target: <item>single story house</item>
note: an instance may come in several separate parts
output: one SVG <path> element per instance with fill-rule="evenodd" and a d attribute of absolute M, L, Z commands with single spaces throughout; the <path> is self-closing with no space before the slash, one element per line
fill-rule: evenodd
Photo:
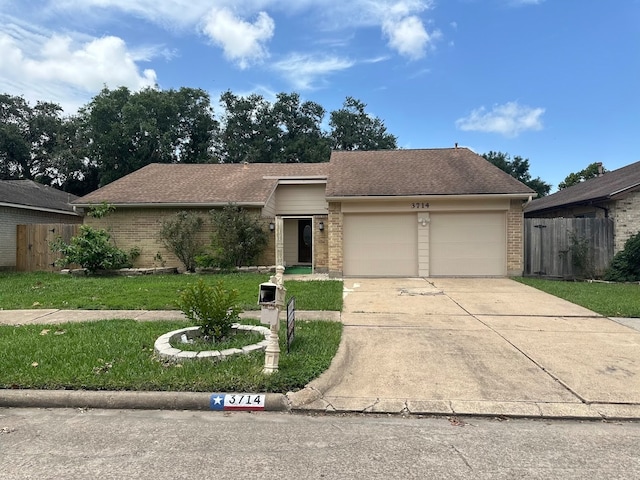
<path fill-rule="evenodd" d="M 609 218 L 613 221 L 614 229 L 614 253 L 622 250 L 627 239 L 640 231 L 640 161 L 616 170 L 604 173 L 599 176 L 569 187 L 551 195 L 534 200 L 525 207 L 525 217 L 530 218 Z"/>
<path fill-rule="evenodd" d="M 16 266 L 17 238 L 17 225 L 62 223 L 63 224 L 77 224 L 82 223 L 82 217 L 70 203 L 79 197 L 30 180 L 0 180 L 0 270 L 14 270 Z"/>
<path fill-rule="evenodd" d="M 116 206 L 115 212 L 101 219 L 85 218 L 91 224 L 109 227 L 118 246 L 125 249 L 137 246 L 142 249 L 141 266 L 151 266 L 161 258 L 169 266 L 180 265 L 161 245 L 157 234 L 163 219 L 179 210 L 191 210 L 206 215 L 209 210 L 232 202 L 258 212 L 271 232 L 271 242 L 261 262 L 265 264 L 310 265 L 315 272 L 327 272 L 333 276 L 492 276 L 521 275 L 523 268 L 523 204 L 534 196 L 535 192 L 469 149 L 457 148 L 437 149 L 333 152 L 328 163 L 310 164 L 151 164 L 75 201 L 74 206 L 85 207 L 105 202 Z"/>

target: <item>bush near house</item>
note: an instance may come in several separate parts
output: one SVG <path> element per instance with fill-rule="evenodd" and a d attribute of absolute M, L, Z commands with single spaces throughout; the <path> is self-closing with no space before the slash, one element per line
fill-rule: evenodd
<path fill-rule="evenodd" d="M 268 236 L 258 214 L 253 213 L 235 204 L 230 203 L 221 209 L 211 211 L 212 222 L 214 229 L 211 246 L 212 253 L 197 257 L 198 264 L 203 267 L 214 267 L 227 268 L 251 265 L 255 263 L 266 247 L 268 242 Z"/>
<path fill-rule="evenodd" d="M 611 281 L 622 282 L 640 281 L 640 231 L 626 241 L 623 249 L 615 255 L 609 268 L 605 274 L 605 280 Z"/>
<path fill-rule="evenodd" d="M 197 237 L 198 232 L 202 229 L 203 219 L 193 213 L 182 211 L 163 221 L 159 235 L 161 240 L 167 249 L 174 253 L 178 259 L 182 262 L 186 270 L 190 272 L 195 271 L 196 263 L 196 257 L 202 249 L 202 245 L 198 242 Z"/>

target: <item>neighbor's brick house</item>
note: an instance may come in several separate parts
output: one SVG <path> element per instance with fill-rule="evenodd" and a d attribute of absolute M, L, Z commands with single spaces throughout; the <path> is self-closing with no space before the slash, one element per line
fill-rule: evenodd
<path fill-rule="evenodd" d="M 534 200 L 525 207 L 525 218 L 553 218 L 557 217 L 574 218 L 610 218 L 614 226 L 614 253 L 622 250 L 627 239 L 640 231 L 640 161 L 616 170 L 604 173 L 597 177 L 585 181 L 548 196 Z"/>
<path fill-rule="evenodd" d="M 258 213 L 270 233 L 270 243 L 260 262 L 266 264 L 309 265 L 317 272 L 328 272 L 335 276 L 499 276 L 522 274 L 523 265 L 523 204 L 536 193 L 467 148 L 333 152 L 330 162 L 315 164 L 219 164 L 191 165 L 151 164 L 75 201 L 75 205 L 84 207 L 105 202 L 116 206 L 116 212 L 102 219 L 85 218 L 87 223 L 109 228 L 117 245 L 124 250 L 136 246 L 143 251 L 137 262 L 142 266 L 158 265 L 160 257 L 169 266 L 179 266 L 177 259 L 164 249 L 157 235 L 163 220 L 179 210 L 195 211 L 206 219 L 210 210 L 232 202 Z M 202 235 L 202 242 L 208 244 L 212 225 L 208 221 Z"/>
<path fill-rule="evenodd" d="M 17 238 L 17 226 L 31 224 L 77 224 L 82 223 L 82 216 L 78 214 L 70 203 L 79 197 L 30 180 L 1 180 L 0 185 L 0 270 L 14 270 L 16 266 Z"/>

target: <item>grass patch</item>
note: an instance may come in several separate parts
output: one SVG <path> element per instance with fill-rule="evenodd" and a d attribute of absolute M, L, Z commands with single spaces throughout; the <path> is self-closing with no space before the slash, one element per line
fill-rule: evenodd
<path fill-rule="evenodd" d="M 52 325 L 0 326 L 0 388 L 172 391 L 205 391 L 285 392 L 298 390 L 327 369 L 337 350 L 341 337 L 342 323 L 323 321 L 296 322 L 296 335 L 290 355 L 286 353 L 286 335 L 284 324 L 280 332 L 281 348 L 279 371 L 269 376 L 262 374 L 264 363 L 264 352 L 236 356 L 220 362 L 206 361 L 191 361 L 180 364 L 170 364 L 156 361 L 152 348 L 157 337 L 170 331 L 190 326 L 189 322 L 169 321 L 139 322 L 131 320 L 107 320 L 105 321 Z"/>
<path fill-rule="evenodd" d="M 640 317 L 640 284 L 632 284 L 575 282 L 550 280 L 527 277 L 519 277 L 515 280 L 569 301 L 605 316 L 612 317 Z"/>
<path fill-rule="evenodd" d="M 239 302 L 242 310 L 257 310 L 258 284 L 269 280 L 269 275 L 261 274 L 238 273 L 222 275 L 158 275 L 123 277 L 79 277 L 46 272 L 23 273 L 9 272 L 0 272 L 0 309 L 54 308 L 63 309 L 84 309 L 167 310 L 178 309 L 176 302 L 180 294 L 189 284 L 196 283 L 199 278 L 204 278 L 206 282 L 213 284 L 221 279 L 227 288 L 236 288 L 239 292 Z M 297 295 L 297 308 L 303 310 L 342 310 L 342 281 L 288 281 L 284 283 L 288 291 L 287 296 Z"/>

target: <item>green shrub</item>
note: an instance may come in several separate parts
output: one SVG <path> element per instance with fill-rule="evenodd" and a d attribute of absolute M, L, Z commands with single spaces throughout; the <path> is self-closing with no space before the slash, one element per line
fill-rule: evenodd
<path fill-rule="evenodd" d="M 212 237 L 212 246 L 213 252 L 209 261 L 211 266 L 226 268 L 250 265 L 256 261 L 265 248 L 268 242 L 268 236 L 260 220 L 259 215 L 250 212 L 234 204 L 229 204 L 219 210 L 211 210 L 214 233 Z"/>
<path fill-rule="evenodd" d="M 194 272 L 196 265 L 196 256 L 202 248 L 197 238 L 197 234 L 202 229 L 203 219 L 190 212 L 181 211 L 163 222 L 160 232 L 160 238 L 166 248 L 173 252 L 182 263 L 187 271 Z"/>
<path fill-rule="evenodd" d="M 179 307 L 188 319 L 200 327 L 204 337 L 209 337 L 218 342 L 227 336 L 231 331 L 232 324 L 238 320 L 241 310 L 237 303 L 239 294 L 236 289 L 228 290 L 224 288 L 223 282 L 217 282 L 213 287 L 206 284 L 201 278 L 197 284 L 191 284 L 184 290 L 178 302 Z"/>
<path fill-rule="evenodd" d="M 619 282 L 640 281 L 640 231 L 629 238 L 625 243 L 624 248 L 615 255 L 609 268 L 605 274 L 605 280 Z"/>
<path fill-rule="evenodd" d="M 87 225 L 81 225 L 79 235 L 72 238 L 68 245 L 60 237 L 50 244 L 50 248 L 54 251 L 62 252 L 63 257 L 55 263 L 60 266 L 67 266 L 71 264 L 77 264 L 93 273 L 99 270 L 108 270 L 122 268 L 131 266 L 131 260 L 128 254 L 111 243 L 110 239 L 110 235 L 106 230 L 93 228 Z M 135 256 L 135 249 L 133 253 Z"/>

